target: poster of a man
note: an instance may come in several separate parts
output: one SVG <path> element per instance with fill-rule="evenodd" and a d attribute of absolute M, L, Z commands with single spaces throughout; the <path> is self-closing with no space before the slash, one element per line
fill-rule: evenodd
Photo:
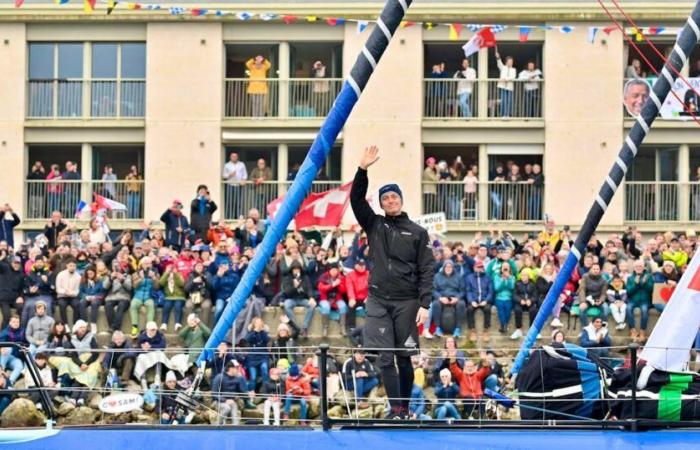
<path fill-rule="evenodd" d="M 650 90 L 649 84 L 644 79 L 631 79 L 624 85 L 623 98 L 623 102 L 627 111 L 631 116 L 635 117 L 639 115 L 644 103 L 649 96 Z"/>

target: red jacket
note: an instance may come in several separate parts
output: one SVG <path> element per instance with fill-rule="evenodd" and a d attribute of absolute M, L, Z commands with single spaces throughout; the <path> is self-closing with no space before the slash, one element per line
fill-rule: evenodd
<path fill-rule="evenodd" d="M 184 280 L 188 278 L 190 273 L 194 270 L 194 267 L 197 262 L 197 259 L 193 257 L 188 259 L 181 256 L 175 261 L 175 267 L 181 274 Z"/>
<path fill-rule="evenodd" d="M 302 373 L 306 375 L 311 379 L 315 379 L 319 378 L 320 374 L 320 369 L 309 362 L 309 363 L 305 364 L 303 368 L 302 369 Z"/>
<path fill-rule="evenodd" d="M 217 247 L 221 240 L 225 240 L 226 238 L 230 238 L 234 237 L 234 233 L 230 228 L 226 227 L 222 227 L 221 229 L 213 228 L 209 228 L 206 236 L 207 242 L 211 242 L 214 247 Z"/>
<path fill-rule="evenodd" d="M 484 380 L 490 373 L 490 368 L 487 366 L 483 367 L 470 375 L 463 372 L 459 365 L 455 362 L 450 365 L 450 370 L 455 381 L 458 382 L 460 389 L 460 397 L 465 398 L 478 399 L 482 398 L 483 394 L 482 384 Z"/>
<path fill-rule="evenodd" d="M 297 398 L 302 397 L 309 397 L 311 393 L 311 388 L 308 379 L 303 375 L 296 377 L 287 376 L 285 387 L 287 394 L 290 394 Z"/>
<path fill-rule="evenodd" d="M 346 275 L 345 281 L 348 299 L 354 299 L 358 302 L 364 302 L 368 296 L 368 287 L 369 271 L 367 270 L 361 273 L 355 270 Z"/>
<path fill-rule="evenodd" d="M 341 281 L 339 285 L 335 287 L 332 286 L 332 280 L 328 271 L 321 276 L 318 282 L 319 298 L 320 301 L 326 300 L 330 303 L 332 308 L 335 308 L 336 302 L 340 300 L 344 300 L 346 289 L 345 277 L 340 273 L 337 278 Z"/>

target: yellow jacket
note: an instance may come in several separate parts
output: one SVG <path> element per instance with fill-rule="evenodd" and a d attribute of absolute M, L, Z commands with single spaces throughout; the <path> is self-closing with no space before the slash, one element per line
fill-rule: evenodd
<path fill-rule="evenodd" d="M 267 73 L 271 67 L 271 63 L 266 59 L 258 68 L 252 58 L 246 62 L 246 67 L 249 72 L 249 76 L 250 80 L 248 84 L 247 91 L 248 94 L 268 94 L 268 85 L 266 81 L 267 77 Z"/>

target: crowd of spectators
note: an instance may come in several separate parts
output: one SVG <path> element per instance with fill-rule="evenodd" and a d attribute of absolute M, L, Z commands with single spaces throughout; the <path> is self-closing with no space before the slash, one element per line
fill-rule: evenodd
<path fill-rule="evenodd" d="M 85 403 L 89 390 L 139 383 L 144 391 L 164 389 L 160 402 L 164 424 L 182 421 L 174 404 L 174 392 L 191 383 L 197 358 L 266 233 L 266 222 L 255 208 L 232 226 L 212 218 L 217 209 L 205 185 L 200 186 L 188 209 L 176 199 L 161 217 L 165 229 L 146 227 L 138 232 L 127 230 L 111 238 L 95 226 L 80 230 L 55 211 L 40 236 L 17 244 L 3 222 L 3 239 L 0 243 L 0 302 L 3 320 L 0 341 L 20 344 L 37 361 L 45 383 L 74 405 Z M 349 240 L 340 230 L 291 232 L 277 247 L 234 326 L 209 363 L 204 386 L 210 391 L 221 420 L 241 421 L 241 410 L 263 406 L 265 422 L 279 424 L 298 403 L 302 420 L 306 420 L 310 398 L 318 393 L 318 361 L 307 348 L 312 321 L 320 320 L 321 336 L 328 337 L 330 320 L 339 320 L 341 337 L 347 337 L 353 347 L 362 341 L 356 318 L 366 300 L 372 263 L 364 234 L 352 228 Z M 568 226 L 558 230 L 551 220 L 539 234 L 528 234 L 519 239 L 506 232 L 477 233 L 469 242 L 432 241 L 436 275 L 430 322 L 422 329 L 422 338 L 444 337 L 444 349 L 437 361 L 415 356 L 414 367 L 432 376 L 417 376 L 410 407 L 413 417 L 457 418 L 483 415 L 483 388 L 498 389 L 504 383 L 503 371 L 491 352 L 482 354 L 476 363 L 456 348 L 461 335 L 474 344 L 480 338 L 486 349 L 491 339 L 491 312 L 495 306 L 499 332 L 515 340 L 522 338 L 525 312 L 532 322 L 573 242 Z M 610 341 L 609 315 L 618 331 L 629 327 L 630 338 L 644 343 L 650 309 L 662 310 L 664 303 L 654 294 L 659 286 L 674 287 L 696 249 L 696 233 L 661 233 L 645 237 L 632 227 L 601 240 L 595 235 L 555 307 L 550 323 L 556 340 L 563 338 L 561 312 L 581 323 L 579 343 L 607 357 Z M 360 408 L 366 406 L 370 393 L 382 383 L 370 357 L 360 347 L 342 364 L 336 362 L 330 371 L 339 385 L 352 392 Z M 3 348 L 0 363 L 6 374 L 0 382 L 11 387 L 26 374 L 19 348 Z M 271 330 L 263 319 L 264 307 L 279 307 L 280 325 Z M 6 205 L 2 219 L 10 225 L 20 220 Z M 422 389 L 433 387 L 438 403 L 432 408 Z M 109 333 L 108 349 L 100 349 L 96 339 Z M 641 311 L 641 321 L 635 320 L 635 309 Z M 302 321 L 295 308 L 303 308 Z"/>

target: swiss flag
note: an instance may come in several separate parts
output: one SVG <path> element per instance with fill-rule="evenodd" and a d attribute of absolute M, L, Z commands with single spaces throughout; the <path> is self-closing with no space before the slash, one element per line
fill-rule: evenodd
<path fill-rule="evenodd" d="M 480 30 L 462 47 L 466 58 L 483 48 L 496 47 L 496 39 L 491 27 L 485 27 Z"/>
<path fill-rule="evenodd" d="M 666 371 L 686 371 L 691 348 L 700 325 L 700 252 L 696 252 L 678 283 L 663 311 L 646 344 L 640 358 L 653 368 Z"/>
<path fill-rule="evenodd" d="M 312 193 L 304 200 L 299 210 L 294 219 L 296 229 L 308 228 L 313 226 L 326 227 L 335 227 L 339 226 L 349 203 L 352 181 L 334 189 L 318 193 Z M 283 201 L 284 197 L 279 197 L 267 205 L 266 209 L 270 220 L 273 220 Z"/>

